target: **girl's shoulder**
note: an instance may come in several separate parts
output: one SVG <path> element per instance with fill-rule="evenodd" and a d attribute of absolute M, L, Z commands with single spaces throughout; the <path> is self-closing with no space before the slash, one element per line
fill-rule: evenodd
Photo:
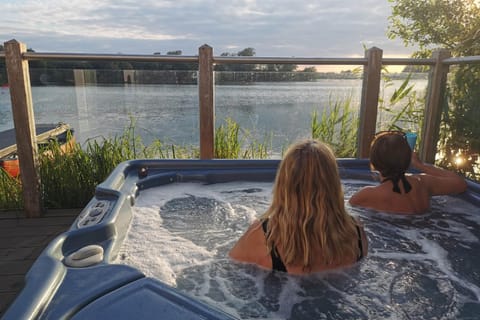
<path fill-rule="evenodd" d="M 350 204 L 355 205 L 360 205 L 360 206 L 371 199 L 374 195 L 378 193 L 379 186 L 367 186 L 363 187 L 351 196 L 349 200 Z"/>

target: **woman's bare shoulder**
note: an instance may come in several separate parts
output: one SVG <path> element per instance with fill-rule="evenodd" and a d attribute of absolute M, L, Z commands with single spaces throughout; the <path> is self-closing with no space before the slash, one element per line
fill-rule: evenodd
<path fill-rule="evenodd" d="M 261 232 L 261 221 L 255 220 L 244 233 L 235 244 L 229 253 L 230 257 L 239 260 L 247 261 L 252 258 L 249 257 L 252 252 L 252 248 L 254 248 L 258 245 L 259 239 L 262 239 Z"/>
<path fill-rule="evenodd" d="M 377 187 L 378 186 L 365 186 L 352 195 L 349 200 L 349 203 L 353 205 L 361 205 L 365 203 L 367 201 L 375 194 Z"/>

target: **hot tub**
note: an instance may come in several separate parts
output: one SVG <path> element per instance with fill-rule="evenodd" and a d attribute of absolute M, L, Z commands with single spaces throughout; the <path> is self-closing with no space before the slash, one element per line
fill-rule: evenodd
<path fill-rule="evenodd" d="M 146 274 L 148 269 L 142 271 L 137 267 L 119 262 L 123 244 L 131 227 L 135 203 L 142 193 L 158 187 L 165 188 L 175 185 L 180 189 L 182 184 L 219 185 L 238 182 L 271 183 L 274 179 L 279 160 L 134 160 L 123 163 L 117 167 L 107 180 L 98 186 L 94 197 L 84 209 L 69 230 L 52 241 L 39 257 L 26 276 L 26 285 L 4 316 L 4 319 L 142 319 L 153 318 L 176 319 L 228 319 L 256 317 L 282 317 L 279 306 L 274 313 L 232 312 L 231 308 L 223 308 L 221 303 L 213 305 L 199 297 L 174 287 L 170 283 Z M 394 311 L 365 307 L 344 311 L 317 298 L 295 304 L 295 314 L 287 310 L 284 316 L 291 319 L 324 316 L 328 317 L 385 318 L 405 319 L 416 315 L 408 313 L 415 301 L 406 301 L 415 296 L 406 292 L 406 286 L 399 287 L 391 282 L 390 297 Z M 440 316 L 465 318 L 480 313 L 480 276 L 468 274 L 465 286 L 462 279 L 442 280 L 443 274 L 439 273 L 439 282 L 433 284 L 441 295 L 451 296 L 466 293 L 467 303 L 456 303 Z M 338 159 L 342 180 L 368 182 L 372 179 L 367 160 Z M 328 285 L 348 287 L 344 291 L 355 293 L 349 286 L 355 286 L 354 282 L 370 281 L 368 273 L 357 266 L 356 272 L 362 274 L 362 278 L 346 281 L 342 278 L 346 271 L 326 275 Z M 394 282 L 404 284 L 410 281 L 422 281 L 427 285 L 431 279 L 422 279 L 422 271 L 406 266 Z M 480 186 L 469 181 L 469 190 L 458 198 L 480 209 Z M 247 274 L 262 272 L 272 286 L 280 285 L 289 276 L 282 274 L 278 280 L 272 280 L 266 270 L 254 271 L 248 269 Z M 375 241 L 377 234 L 369 234 L 373 261 L 377 258 L 375 254 L 382 245 Z M 369 304 L 361 298 L 346 299 L 358 304 Z M 480 226 L 475 221 L 472 225 L 474 239 Z M 379 300 L 371 304 L 382 304 L 382 298 L 369 295 L 369 299 Z M 304 308 L 313 301 L 318 301 L 307 313 Z M 238 266 L 228 271 L 232 273 L 249 266 Z M 329 290 L 328 296 L 336 296 L 338 288 Z M 366 218 L 374 223 L 377 216 L 372 212 L 372 218 Z M 415 248 L 406 247 L 406 251 L 409 255 Z M 304 286 L 312 286 L 311 277 Z M 256 188 L 249 188 L 246 193 L 255 192 Z M 415 223 L 429 223 L 427 218 Z M 442 222 L 438 225 L 443 228 L 450 228 Z M 404 268 L 404 266 L 390 266 L 385 268 Z M 401 219 L 400 225 L 411 223 Z M 473 286 L 472 292 L 466 292 L 469 286 Z M 369 221 L 364 221 L 367 230 Z M 382 250 L 381 259 L 386 254 Z M 326 278 L 321 278 L 323 284 Z"/>

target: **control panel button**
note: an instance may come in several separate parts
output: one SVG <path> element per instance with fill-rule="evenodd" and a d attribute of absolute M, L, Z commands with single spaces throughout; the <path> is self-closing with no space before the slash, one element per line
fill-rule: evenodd
<path fill-rule="evenodd" d="M 82 228 L 90 226 L 95 225 L 101 222 L 103 218 L 110 208 L 110 201 L 104 200 L 99 200 L 83 212 L 79 217 L 77 224 L 77 228 Z"/>

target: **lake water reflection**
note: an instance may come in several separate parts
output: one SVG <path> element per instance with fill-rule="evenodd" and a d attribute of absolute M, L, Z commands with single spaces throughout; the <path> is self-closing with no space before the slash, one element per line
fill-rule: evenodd
<path fill-rule="evenodd" d="M 75 130 L 76 140 L 83 144 L 87 139 L 101 136 L 108 137 L 121 134 L 130 123 L 132 116 L 136 123 L 136 133 L 142 137 L 144 143 L 149 144 L 155 137 L 169 143 L 198 145 L 199 135 L 198 87 L 194 85 L 129 85 L 125 86 L 87 86 L 83 87 L 57 86 L 32 87 L 32 93 L 36 123 L 49 123 L 64 122 L 70 124 Z M 314 110 L 321 111 L 330 105 L 329 101 L 351 98 L 353 107 L 358 108 L 361 95 L 361 80 L 341 80 L 326 79 L 313 82 L 273 82 L 244 85 L 221 85 L 215 87 L 216 118 L 217 126 L 222 123 L 226 117 L 231 117 L 243 128 L 253 133 L 261 140 L 266 136 L 271 136 L 274 150 L 278 151 L 296 139 L 309 136 L 311 115 Z M 10 99 L 8 89 L 2 88 L 0 94 L 0 131 L 13 128 Z M 417 90 L 424 90 L 427 81 L 416 80 Z"/>

